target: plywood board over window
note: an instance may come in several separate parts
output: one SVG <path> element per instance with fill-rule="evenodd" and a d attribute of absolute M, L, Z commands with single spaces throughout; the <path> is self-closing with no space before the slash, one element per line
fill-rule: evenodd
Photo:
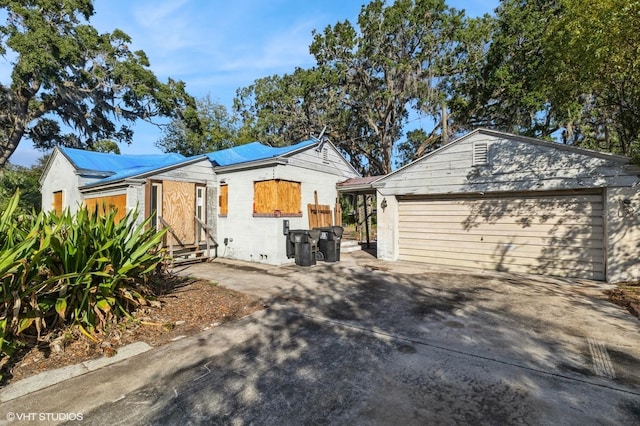
<path fill-rule="evenodd" d="M 297 215 L 301 214 L 301 184 L 297 182 L 276 179 L 274 180 L 260 181 L 254 182 L 254 214 L 259 215 Z"/>
<path fill-rule="evenodd" d="M 98 210 L 99 215 L 106 215 L 106 213 L 113 210 L 117 210 L 115 217 L 115 221 L 118 222 L 124 218 L 126 214 L 126 194 L 119 195 L 98 197 L 85 198 L 85 204 L 89 212 L 92 213 Z"/>
<path fill-rule="evenodd" d="M 55 213 L 59 215 L 62 213 L 62 191 L 57 191 L 53 193 L 53 201 L 52 206 Z"/>
<path fill-rule="evenodd" d="M 219 201 L 219 215 L 224 216 L 228 215 L 228 184 L 221 184 L 220 186 Z"/>
<path fill-rule="evenodd" d="M 185 244 L 193 244 L 195 241 L 195 183 L 191 182 L 170 181 L 166 180 L 162 182 L 162 217 L 171 227 L 180 241 Z"/>

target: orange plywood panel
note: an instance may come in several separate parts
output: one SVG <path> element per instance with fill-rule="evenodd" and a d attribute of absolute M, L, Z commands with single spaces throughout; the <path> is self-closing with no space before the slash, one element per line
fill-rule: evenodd
<path fill-rule="evenodd" d="M 195 225 L 194 221 L 195 211 L 195 183 L 191 182 L 163 181 L 162 200 L 162 217 L 171 227 L 182 243 L 187 244 L 193 244 L 195 241 Z"/>

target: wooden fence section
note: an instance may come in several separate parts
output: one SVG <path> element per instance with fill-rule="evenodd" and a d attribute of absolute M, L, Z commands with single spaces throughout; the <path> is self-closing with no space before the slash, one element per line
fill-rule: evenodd
<path fill-rule="evenodd" d="M 336 199 L 334 211 L 334 225 L 338 226 L 342 226 L 342 209 L 339 198 L 340 197 L 336 198 Z"/>
<path fill-rule="evenodd" d="M 308 204 L 309 228 L 333 226 L 333 212 L 330 205 Z"/>
<path fill-rule="evenodd" d="M 117 209 L 117 212 L 115 216 L 115 221 L 118 222 L 123 219 L 127 212 L 126 207 L 126 194 L 117 195 L 109 196 L 86 198 L 84 203 L 90 213 L 96 212 L 96 208 L 101 216 L 112 210 Z"/>
<path fill-rule="evenodd" d="M 309 228 L 334 226 L 332 225 L 341 226 L 342 224 L 342 210 L 338 197 L 336 200 L 335 208 L 332 210 L 330 205 L 319 205 L 317 191 L 314 191 L 314 204 L 308 204 L 308 208 Z"/>

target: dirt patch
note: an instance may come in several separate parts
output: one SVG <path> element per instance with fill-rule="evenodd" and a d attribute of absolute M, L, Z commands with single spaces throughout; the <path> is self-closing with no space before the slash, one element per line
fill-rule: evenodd
<path fill-rule="evenodd" d="M 610 301 L 620 306 L 625 308 L 633 315 L 640 318 L 640 282 L 627 282 L 623 283 L 619 283 L 615 289 L 604 292 L 607 294 Z"/>
<path fill-rule="evenodd" d="M 105 356 L 113 356 L 121 346 L 136 342 L 145 342 L 152 346 L 159 346 L 184 336 L 189 336 L 252 313 L 263 308 L 262 304 L 256 299 L 242 293 L 220 287 L 208 281 L 191 279 L 183 277 L 168 277 L 157 282 L 152 286 L 160 306 L 146 307 L 134 313 L 133 318 L 123 319 L 106 330 L 95 342 L 73 329 L 64 330 L 29 343 L 10 358 L 0 358 L 1 387 L 8 384 L 41 372 L 62 367 Z"/>

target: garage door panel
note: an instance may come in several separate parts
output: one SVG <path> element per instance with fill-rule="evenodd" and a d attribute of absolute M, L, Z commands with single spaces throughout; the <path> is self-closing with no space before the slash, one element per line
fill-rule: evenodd
<path fill-rule="evenodd" d="M 400 259 L 412 261 L 476 268 L 600 279 L 604 278 L 604 225 L 601 195 L 587 194 L 556 195 L 540 197 L 509 197 L 489 199 L 475 199 L 401 200 L 399 204 L 399 237 Z"/>
<path fill-rule="evenodd" d="M 504 252 L 508 251 L 510 256 L 525 256 L 529 257 L 534 256 L 539 259 L 544 258 L 546 253 L 553 253 L 555 257 L 560 256 L 574 257 L 578 255 L 583 256 L 592 256 L 594 261 L 601 260 L 601 245 L 593 242 L 578 247 L 550 248 L 546 245 L 536 244 L 524 244 L 504 241 L 493 244 L 478 243 L 472 244 L 462 241 L 432 240 L 428 246 L 419 240 L 412 239 L 405 241 L 404 248 L 406 253 L 412 250 L 425 250 L 459 253 L 480 253 L 489 255 L 497 252 Z"/>
<path fill-rule="evenodd" d="M 518 264 L 527 264 L 534 265 L 543 263 L 547 264 L 557 260 L 563 263 L 571 261 L 588 262 L 596 264 L 602 263 L 601 253 L 598 249 L 594 248 L 580 250 L 568 249 L 548 251 L 536 246 L 518 246 L 514 248 L 507 245 L 502 246 L 497 246 L 493 249 L 485 247 L 435 247 L 431 248 L 406 246 L 405 250 L 405 254 L 428 256 L 433 259 L 454 257 L 463 257 L 467 260 L 481 260 L 488 258 L 493 262 L 499 262 L 507 258 Z"/>
<path fill-rule="evenodd" d="M 523 218 L 523 215 L 497 216 L 486 218 L 473 218 L 470 220 L 469 214 L 444 213 L 440 214 L 433 214 L 426 218 L 417 215 L 411 216 L 403 215 L 403 223 L 443 224 L 448 223 L 457 223 L 468 228 L 476 228 L 485 225 L 492 225 L 502 223 L 510 225 L 518 225 L 523 228 L 536 224 L 544 225 L 551 223 L 558 223 L 564 225 L 601 225 L 604 223 L 602 217 L 602 211 L 599 216 L 595 214 L 589 215 L 584 214 L 555 216 L 546 215 L 528 214 Z"/>
<path fill-rule="evenodd" d="M 564 198 L 561 200 L 553 200 L 542 198 L 532 197 L 524 200 L 515 198 L 493 199 L 489 198 L 485 200 L 480 199 L 463 199 L 448 201 L 443 200 L 430 202 L 430 212 L 461 212 L 465 213 L 469 211 L 471 206 L 475 209 L 481 207 L 486 211 L 496 211 L 526 212 L 531 213 L 533 208 L 537 211 L 546 213 L 553 210 L 569 212 L 592 213 L 590 212 L 602 213 L 601 195 L 591 195 L 589 196 Z M 424 214 L 424 208 L 423 201 L 411 200 L 402 200 L 401 205 L 402 210 L 410 215 L 413 212 L 419 214 Z"/>
<path fill-rule="evenodd" d="M 537 224 L 533 226 L 522 227 L 517 224 L 485 224 L 481 226 L 468 229 L 465 229 L 465 235 L 469 235 L 471 239 L 475 237 L 479 238 L 486 236 L 502 236 L 525 235 L 543 236 L 547 235 L 551 236 L 564 235 L 578 236 L 582 235 L 590 237 L 597 233 L 602 234 L 604 224 L 602 220 L 593 223 L 573 224 Z M 452 223 L 403 222 L 399 227 L 399 233 L 406 233 L 409 238 L 411 234 L 417 233 L 422 234 L 456 234 L 460 229 L 460 224 Z"/>
<path fill-rule="evenodd" d="M 563 241 L 566 246 L 572 246 L 580 248 L 589 246 L 592 247 L 602 248 L 603 236 L 590 236 L 587 230 L 573 233 L 570 237 L 565 234 L 549 235 L 537 235 L 533 233 L 529 235 L 518 234 L 517 236 L 512 235 L 483 234 L 481 240 L 479 236 L 467 235 L 463 235 L 444 232 L 437 233 L 431 232 L 427 233 L 415 232 L 400 232 L 400 239 L 404 241 L 423 240 L 427 244 L 432 245 L 437 242 L 442 242 L 445 246 L 447 243 L 462 242 L 468 245 L 476 243 L 486 245 L 491 245 L 511 243 L 518 245 L 536 245 L 546 247 L 552 245 L 560 246 Z"/>

